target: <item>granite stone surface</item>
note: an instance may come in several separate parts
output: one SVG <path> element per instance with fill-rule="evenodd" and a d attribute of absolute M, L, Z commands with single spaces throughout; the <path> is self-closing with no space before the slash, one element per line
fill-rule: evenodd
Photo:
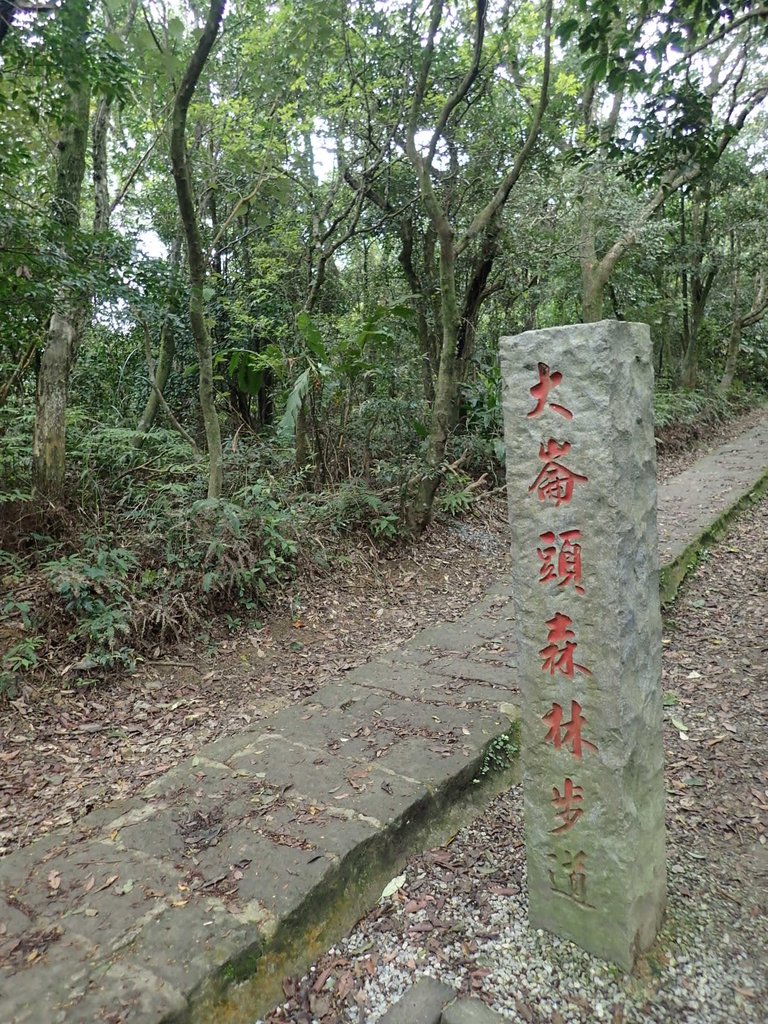
<path fill-rule="evenodd" d="M 514 555 L 512 573 L 519 678 L 522 691 L 522 739 L 530 922 L 572 940 L 592 953 L 631 969 L 637 953 L 651 946 L 665 908 L 664 802 L 661 681 L 661 634 L 652 389 L 652 347 L 647 326 L 614 321 L 531 332 L 501 341 L 509 511 Z"/>

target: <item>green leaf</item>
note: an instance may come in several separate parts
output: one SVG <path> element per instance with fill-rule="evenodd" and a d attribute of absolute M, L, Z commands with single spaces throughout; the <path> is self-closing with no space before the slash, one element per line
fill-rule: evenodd
<path fill-rule="evenodd" d="M 311 371 L 308 367 L 300 374 L 295 383 L 286 403 L 286 408 L 278 426 L 278 434 L 284 436 L 292 436 L 295 432 L 296 424 L 303 400 L 309 389 Z"/>
<path fill-rule="evenodd" d="M 184 41 L 185 27 L 183 21 L 177 17 L 173 17 L 168 22 L 168 33 L 171 39 L 175 42 L 180 43 Z"/>
<path fill-rule="evenodd" d="M 297 317 L 297 327 L 302 338 L 310 352 L 318 359 L 328 363 L 330 359 L 321 334 L 317 327 L 315 326 L 307 312 L 303 311 Z"/>
<path fill-rule="evenodd" d="M 561 22 L 556 31 L 557 37 L 561 45 L 565 45 L 570 38 L 579 30 L 579 22 L 576 18 L 571 18 Z"/>

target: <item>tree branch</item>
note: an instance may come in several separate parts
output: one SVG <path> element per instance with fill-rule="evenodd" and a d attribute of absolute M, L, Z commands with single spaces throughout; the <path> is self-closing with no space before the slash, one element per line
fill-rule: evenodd
<path fill-rule="evenodd" d="M 487 0 L 476 0 L 476 15 L 472 62 L 464 78 L 455 91 L 443 106 L 431 139 L 426 160 L 427 164 L 431 166 L 434 159 L 437 146 L 452 113 L 468 94 L 478 75 L 483 48 L 486 24 Z"/>
<path fill-rule="evenodd" d="M 475 237 L 486 229 L 500 212 L 514 187 L 537 140 L 545 110 L 548 104 L 551 63 L 552 21 L 553 0 L 546 0 L 545 13 L 544 61 L 539 100 L 526 140 L 514 164 L 501 183 L 495 194 L 483 210 L 476 215 L 462 238 L 455 247 L 456 255 L 460 254 Z"/>

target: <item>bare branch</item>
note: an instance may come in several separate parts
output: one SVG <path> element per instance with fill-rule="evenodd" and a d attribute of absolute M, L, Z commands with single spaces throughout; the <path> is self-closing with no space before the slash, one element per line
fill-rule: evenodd
<path fill-rule="evenodd" d="M 551 63 L 552 21 L 553 0 L 546 0 L 545 14 L 544 63 L 538 104 L 525 143 L 519 152 L 514 164 L 501 183 L 495 194 L 483 210 L 476 215 L 463 237 L 456 245 L 456 255 L 460 254 L 475 237 L 486 229 L 502 209 L 518 179 L 538 137 L 544 113 L 548 104 Z"/>
<path fill-rule="evenodd" d="M 456 108 L 466 97 L 473 85 L 479 72 L 484 40 L 486 24 L 487 0 L 476 0 L 476 15 L 472 62 L 463 79 L 453 94 L 446 102 L 441 111 L 429 145 L 426 161 L 430 167 L 433 162 L 437 146 L 449 121 L 451 115 Z"/>

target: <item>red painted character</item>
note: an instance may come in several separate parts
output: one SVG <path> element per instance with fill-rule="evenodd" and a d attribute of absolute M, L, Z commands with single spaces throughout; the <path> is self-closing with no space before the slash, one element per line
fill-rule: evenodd
<path fill-rule="evenodd" d="M 537 401 L 534 409 L 527 413 L 527 418 L 538 417 L 547 407 L 558 413 L 569 421 L 573 418 L 572 412 L 563 406 L 556 403 L 547 401 L 551 391 L 561 383 L 563 374 L 558 371 L 551 372 L 548 364 L 538 362 L 539 382 L 530 388 L 530 394 Z"/>
<path fill-rule="evenodd" d="M 575 639 L 575 634 L 572 628 L 573 622 L 570 617 L 558 612 L 546 624 L 548 628 L 548 644 L 538 652 L 543 659 L 542 671 L 547 672 L 554 676 L 556 671 L 572 679 L 575 670 L 586 675 L 592 675 L 589 669 L 574 662 L 574 655 L 578 645 Z"/>
<path fill-rule="evenodd" d="M 555 749 L 559 750 L 563 748 L 569 749 L 576 759 L 581 759 L 583 750 L 596 753 L 598 748 L 590 742 L 582 738 L 582 727 L 586 724 L 586 720 L 581 713 L 581 705 L 577 701 L 571 701 L 571 720 L 563 723 L 563 710 L 560 704 L 554 703 L 550 712 L 541 719 L 548 727 L 548 731 L 545 737 L 545 742 L 552 743 Z"/>
<path fill-rule="evenodd" d="M 576 529 L 562 532 L 557 536 L 551 531 L 540 534 L 541 547 L 536 550 L 541 563 L 538 581 L 543 584 L 556 580 L 559 589 L 572 582 L 577 593 L 584 596 L 585 590 L 581 584 L 582 574 L 581 545 L 577 542 L 581 537 L 581 531 Z"/>
<path fill-rule="evenodd" d="M 571 450 L 571 444 L 567 441 L 560 443 L 551 437 L 548 442 L 540 445 L 539 458 L 546 464 L 529 489 L 529 494 L 536 490 L 541 501 L 552 500 L 556 506 L 570 503 L 575 484 L 589 482 L 587 477 L 576 473 L 561 464 L 560 460 Z"/>
<path fill-rule="evenodd" d="M 582 803 L 583 799 L 583 786 L 574 786 L 571 778 L 566 778 L 564 782 L 564 788 L 562 796 L 557 787 L 553 787 L 552 803 L 555 809 L 556 816 L 562 819 L 562 824 L 550 831 L 555 834 L 562 833 L 573 827 L 583 813 Z"/>

